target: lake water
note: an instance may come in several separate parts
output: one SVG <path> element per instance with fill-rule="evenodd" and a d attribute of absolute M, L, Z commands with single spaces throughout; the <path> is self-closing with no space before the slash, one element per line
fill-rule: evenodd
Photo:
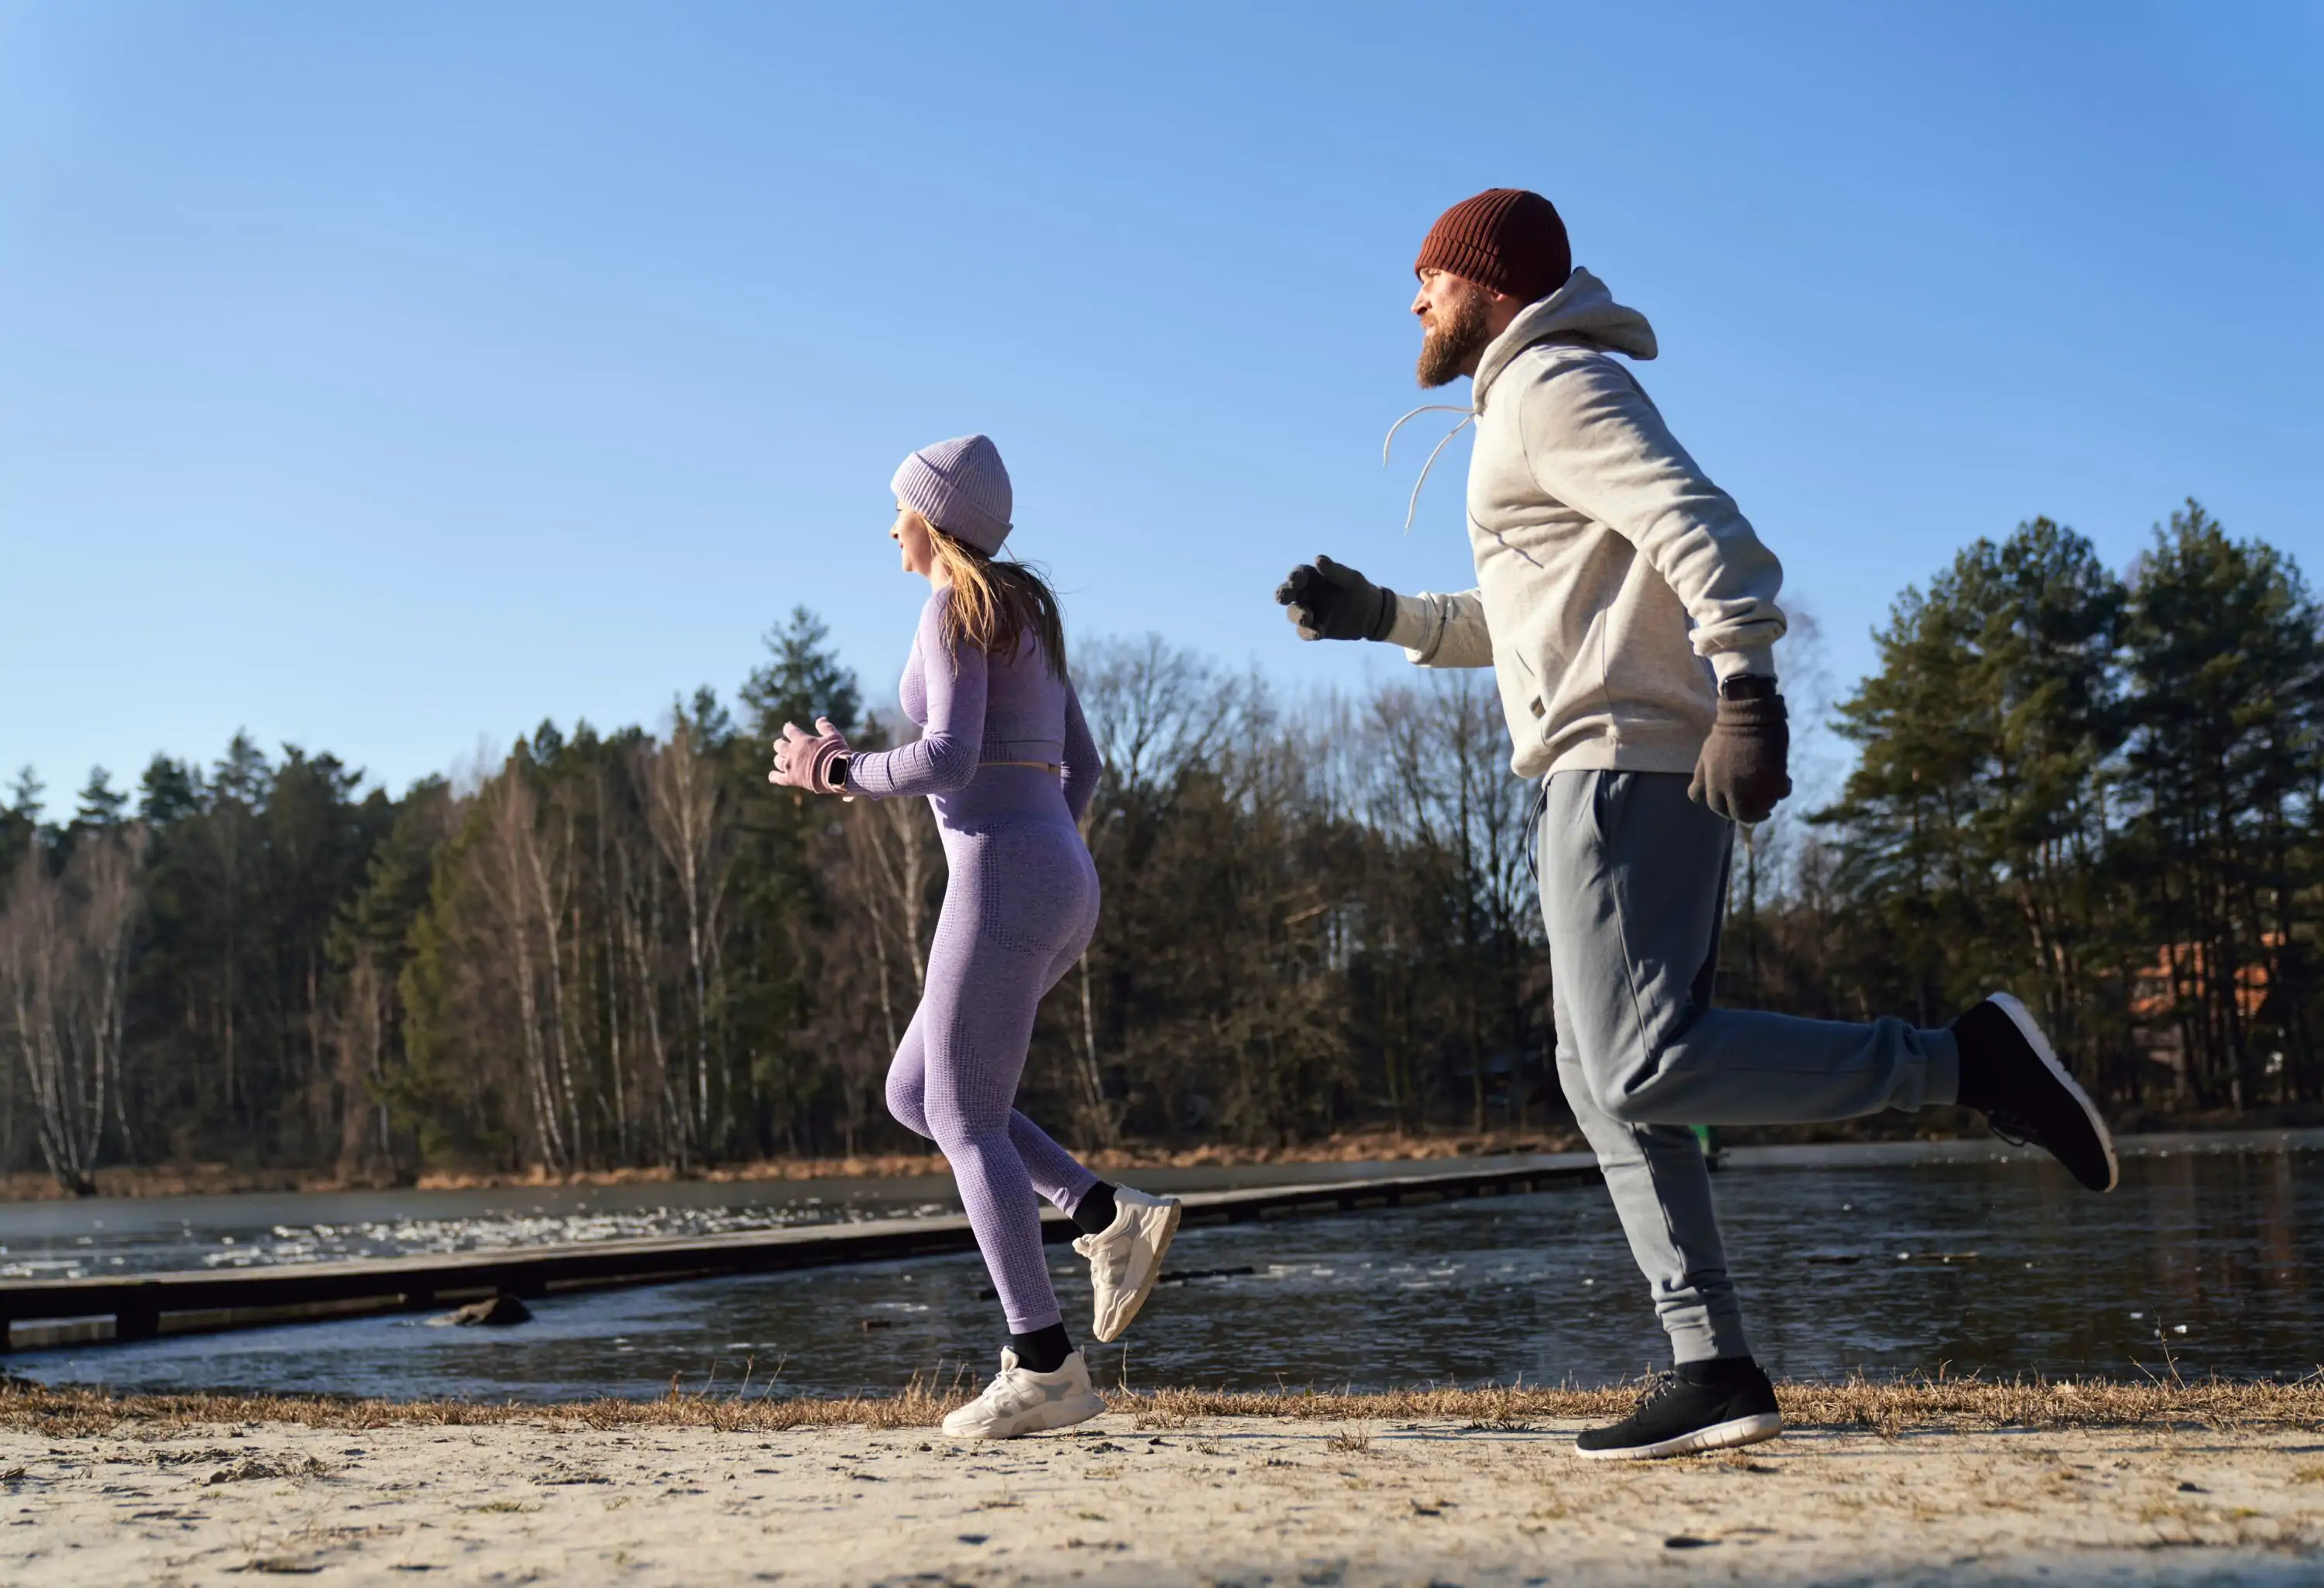
<path fill-rule="evenodd" d="M 2324 1132 L 2249 1139 L 2152 1138 L 2125 1156 L 2123 1186 L 2109 1197 L 2081 1193 L 2048 1160 L 1982 1146 L 1771 1149 L 1738 1153 L 1716 1182 L 1730 1260 L 1761 1359 L 1777 1375 L 1820 1378 L 1862 1372 L 2303 1375 L 2324 1362 Z M 1602 1189 L 1588 1186 L 1518 1197 L 1185 1231 L 1167 1266 L 1188 1278 L 1159 1287 L 1124 1344 L 1090 1348 L 1093 1371 L 1105 1383 L 1372 1388 L 1426 1381 L 1614 1380 L 1660 1360 L 1660 1334 Z M 397 1316 L 22 1354 L 10 1366 L 34 1378 L 143 1390 L 231 1388 L 538 1400 L 702 1390 L 826 1393 L 898 1388 L 917 1374 L 987 1376 L 1002 1337 L 982 1262 L 966 1255 L 560 1297 L 536 1302 L 534 1323 L 503 1331 L 438 1328 Z M 0 1262 L 42 1274 L 300 1259 L 892 1215 L 949 1206 L 949 1183 L 940 1180 L 234 1198 L 0 1205 Z M 1412 1172 L 1413 1164 L 1135 1175 L 1155 1187 Z M 1089 1292 L 1079 1259 L 1051 1249 L 1069 1325 L 1083 1334 Z"/>
<path fill-rule="evenodd" d="M 226 1269 L 339 1259 L 432 1254 L 626 1238 L 689 1236 L 961 1212 L 949 1176 L 434 1190 L 394 1190 L 0 1203 L 0 1280 L 109 1277 L 142 1271 Z M 1453 1166 L 1407 1162 L 1293 1164 L 1140 1171 L 1134 1178 L 1143 1187 L 1167 1192 L 1374 1178 Z M 1586 1154 L 1538 1160 L 1588 1162 Z"/>

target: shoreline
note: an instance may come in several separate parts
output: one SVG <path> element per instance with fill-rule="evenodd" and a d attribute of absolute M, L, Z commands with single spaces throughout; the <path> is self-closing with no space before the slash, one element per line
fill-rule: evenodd
<path fill-rule="evenodd" d="M 317 1394 L 250 1394 L 232 1391 L 150 1394 L 47 1384 L 0 1373 L 0 1430 L 78 1436 L 102 1430 L 213 1423 L 279 1423 L 340 1430 L 396 1426 L 457 1427 L 526 1423 L 595 1427 L 706 1427 L 734 1433 L 842 1426 L 889 1429 L 932 1427 L 974 1390 L 918 1380 L 895 1394 L 785 1397 L 744 1391 L 540 1403 L 463 1399 L 377 1399 Z M 1775 1386 L 1788 1424 L 1830 1430 L 1868 1431 L 1888 1438 L 1925 1432 L 2140 1428 L 2145 1426 L 2302 1430 L 2324 1436 L 2324 1362 L 2277 1380 L 1984 1379 L 1919 1376 L 1830 1382 L 1784 1380 Z M 1111 1412 L 1157 1428 L 1204 1417 L 1353 1421 L 1435 1419 L 1490 1427 L 1544 1419 L 1595 1419 L 1626 1412 L 1639 1387 L 1631 1381 L 1599 1388 L 1512 1385 L 1418 1386 L 1382 1390 L 1230 1391 L 1174 1387 L 1152 1390 L 1099 1387 Z"/>
<path fill-rule="evenodd" d="M 550 1173 L 536 1168 L 523 1171 L 440 1170 L 397 1179 L 290 1170 L 247 1170 L 226 1165 L 110 1168 L 97 1170 L 98 1196 L 127 1198 L 395 1190 L 544 1189 L 687 1184 L 742 1184 L 847 1178 L 903 1178 L 945 1176 L 950 1168 L 939 1153 L 874 1154 L 751 1160 L 681 1172 L 661 1166 Z M 1405 1136 L 1391 1132 L 1349 1133 L 1280 1149 L 1211 1144 L 1179 1149 L 1132 1146 L 1084 1153 L 1083 1161 L 1094 1169 L 1116 1171 L 1290 1164 L 1421 1161 L 1584 1149 L 1578 1132 L 1553 1131 Z M 50 1176 L 23 1169 L 0 1177 L 0 1203 L 76 1200 Z"/>
<path fill-rule="evenodd" d="M 0 1390 L 0 1579 L 26 1587 L 95 1582 L 231 1583 L 254 1573 L 301 1574 L 329 1583 L 554 1580 L 694 1585 L 779 1582 L 1061 1583 L 1076 1579 L 1148 1583 L 1665 1583 L 1676 1569 L 1741 1583 L 2074 1582 L 2287 1584 L 2316 1581 L 2324 1540 L 2324 1377 L 2291 1384 L 1973 1383 L 1780 1385 L 1786 1436 L 1741 1451 L 1653 1463 L 1582 1463 L 1569 1453 L 1579 1427 L 1628 1405 L 1624 1390 L 1421 1390 L 1372 1396 L 1113 1394 L 1107 1414 L 1072 1430 L 995 1444 L 954 1444 L 926 1426 L 947 1400 L 924 1392 L 863 1401 L 661 1400 L 540 1408 Z"/>
<path fill-rule="evenodd" d="M 757 1184 L 804 1180 L 937 1177 L 950 1172 L 940 1154 L 926 1152 L 750 1160 L 682 1172 L 665 1167 L 624 1168 L 550 1174 L 538 1168 L 521 1171 L 433 1170 L 403 1178 L 208 1164 L 100 1168 L 96 1175 L 97 1198 L 138 1199 L 269 1194 L 297 1195 L 355 1191 L 546 1189 L 688 1184 Z M 1586 1142 L 1570 1127 L 1545 1127 L 1540 1130 L 1406 1133 L 1387 1131 L 1342 1132 L 1316 1141 L 1271 1148 L 1212 1142 L 1190 1147 L 1135 1144 L 1084 1154 L 1093 1169 L 1116 1171 L 1370 1162 L 1434 1162 L 1458 1159 L 1587 1150 Z M 1890 1125 L 1765 1127 L 1721 1131 L 1721 1141 L 1738 1148 L 1987 1140 L 1990 1135 L 1965 1114 L 1954 1129 L 1939 1121 L 1920 1129 L 1908 1128 L 1912 1116 L 1897 1115 Z M 2324 1108 L 2272 1110 L 2246 1115 L 2141 1115 L 2116 1123 L 2119 1137 L 2160 1133 L 2211 1134 L 2324 1127 Z M 0 1204 L 80 1201 L 42 1171 L 21 1169 L 0 1175 Z"/>

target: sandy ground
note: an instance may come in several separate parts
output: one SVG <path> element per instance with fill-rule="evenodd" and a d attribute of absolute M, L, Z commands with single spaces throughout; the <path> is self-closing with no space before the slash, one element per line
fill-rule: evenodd
<path fill-rule="evenodd" d="M 1093 1582 L 1143 1583 L 2324 1583 L 2324 1436 L 2302 1427 L 2219 1431 L 2195 1426 L 1880 1434 L 1804 1429 L 1745 1453 L 1644 1466 L 1581 1463 L 1568 1454 L 1572 1421 L 1507 1426 L 1205 1417 L 1168 1426 L 1116 1412 L 1077 1430 L 1002 1445 L 958 1446 L 925 1429 L 821 1426 L 745 1433 L 689 1426 L 581 1428 L 540 1420 L 486 1426 L 334 1428 L 258 1421 L 70 1435 L 0 1429 L 0 1582 L 11 1586 L 242 1583 L 254 1574 L 294 1574 L 330 1583 Z"/>

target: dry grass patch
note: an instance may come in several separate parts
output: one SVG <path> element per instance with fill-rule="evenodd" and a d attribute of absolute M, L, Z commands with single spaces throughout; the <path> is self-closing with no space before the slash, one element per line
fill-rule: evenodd
<path fill-rule="evenodd" d="M 832 1425 L 897 1429 L 929 1426 L 970 1397 L 964 1385 L 921 1380 L 893 1395 L 819 1399 L 675 1395 L 653 1400 L 599 1399 L 543 1406 L 449 1400 L 392 1401 L 318 1397 L 214 1394 L 137 1396 L 11 1381 L 0 1387 L 0 1428 L 60 1438 L 107 1435 L 155 1438 L 224 1424 L 275 1423 L 328 1428 L 524 1425 L 607 1430 L 693 1427 L 752 1434 Z M 2324 1375 L 2291 1383 L 2208 1380 L 2190 1383 L 1925 1379 L 1777 1386 L 1786 1420 L 1796 1427 L 1870 1431 L 1891 1437 L 1909 1432 L 2190 1426 L 2213 1429 L 2295 1428 L 2324 1432 Z M 1628 1411 L 1636 1390 L 1484 1386 L 1362 1392 L 1242 1393 L 1192 1390 L 1108 1392 L 1110 1409 L 1131 1415 L 1140 1427 L 1181 1428 L 1194 1419 L 1227 1417 L 1309 1419 L 1361 1424 L 1431 1421 L 1505 1430 L 1539 1421 L 1606 1418 Z"/>
<path fill-rule="evenodd" d="M 313 1396 L 215 1394 L 115 1395 L 98 1390 L 25 1386 L 19 1382 L 0 1388 L 0 1428 L 61 1438 L 108 1435 L 156 1438 L 222 1424 L 285 1424 L 309 1427 L 355 1430 L 401 1426 L 461 1427 L 514 1425 L 608 1430 L 703 1427 L 743 1434 L 831 1426 L 899 1428 L 929 1426 L 970 1397 L 918 1382 L 894 1395 L 813 1399 L 673 1396 L 653 1400 L 597 1399 L 542 1406 L 448 1400 L 403 1401 Z"/>
<path fill-rule="evenodd" d="M 1967 1378 L 1779 1384 L 1775 1390 L 1787 1422 L 1794 1426 L 1865 1430 L 1892 1436 L 1911 1431 L 2140 1426 L 2175 1424 L 2217 1428 L 2273 1427 L 2324 1428 L 2324 1375 L 2292 1383 L 2210 1380 L 2185 1383 L 2034 1380 L 1998 1382 Z M 1637 1392 L 1627 1385 L 1598 1390 L 1486 1386 L 1473 1389 L 1428 1388 L 1364 1393 L 1241 1393 L 1185 1390 L 1109 1394 L 1110 1405 L 1157 1426 L 1180 1426 L 1193 1418 L 1216 1417 L 1294 1417 L 1325 1420 L 1451 1421 L 1484 1428 L 1510 1429 L 1543 1419 L 1598 1419 L 1627 1414 Z"/>
<path fill-rule="evenodd" d="M 1551 1131 L 1410 1135 L 1391 1131 L 1352 1132 L 1286 1147 L 1210 1145 L 1181 1149 L 1150 1142 L 1105 1149 L 1087 1159 L 1093 1168 L 1234 1166 L 1286 1163 L 1324 1164 L 1370 1161 L 1435 1161 L 1483 1156 L 1579 1150 L 1587 1145 L 1575 1131 Z M 518 1174 L 479 1171 L 429 1173 L 412 1182 L 417 1190 L 650 1185 L 678 1182 L 749 1183 L 832 1177 L 927 1177 L 950 1172 L 942 1155 L 932 1152 L 751 1160 L 683 1173 L 665 1166 L 552 1174 L 538 1167 Z M 152 1167 L 107 1167 L 95 1175 L 100 1195 L 121 1197 L 279 1192 L 303 1193 L 395 1188 L 394 1180 L 281 1168 L 253 1170 L 217 1162 Z M 48 1174 L 18 1171 L 0 1175 L 0 1202 L 70 1200 L 73 1196 Z"/>

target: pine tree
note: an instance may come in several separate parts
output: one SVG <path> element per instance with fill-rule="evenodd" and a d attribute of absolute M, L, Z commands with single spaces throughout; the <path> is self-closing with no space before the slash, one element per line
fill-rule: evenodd
<path fill-rule="evenodd" d="M 740 691 L 742 702 L 752 711 L 751 729 L 763 749 L 789 721 L 812 733 L 816 717 L 827 716 L 844 734 L 854 732 L 862 705 L 855 675 L 844 668 L 830 646 L 827 626 L 806 606 L 797 606 L 785 624 L 769 631 L 763 639 L 770 659 L 752 672 Z"/>
<path fill-rule="evenodd" d="M 862 750 L 881 747 L 879 724 L 863 718 L 857 679 L 831 647 L 827 626 L 806 606 L 797 606 L 786 623 L 764 635 L 768 658 L 749 675 L 738 694 L 747 713 L 748 734 L 730 736 L 725 756 L 739 834 L 731 881 L 731 946 L 726 956 L 726 1001 L 739 1063 L 748 1078 L 755 1135 L 770 1150 L 798 1150 L 818 1103 L 847 1091 L 839 1073 L 843 1062 L 860 1062 L 869 1029 L 848 1014 L 869 1014 L 876 992 L 853 1011 L 835 1008 L 829 962 L 841 911 L 861 913 L 868 900 L 835 896 L 835 871 L 845 848 L 830 808 L 768 786 L 772 743 L 786 721 L 811 731 L 816 717 L 827 716 Z"/>
<path fill-rule="evenodd" d="M 103 829 L 118 826 L 129 802 L 128 793 L 112 788 L 110 774 L 102 765 L 92 767 L 87 783 L 78 797 L 75 821 L 77 826 Z"/>
<path fill-rule="evenodd" d="M 2324 650 L 2318 607 L 2292 561 L 2264 543 L 2234 540 L 2192 500 L 2156 536 L 2132 575 L 2126 637 L 2135 690 L 2130 714 L 2129 790 L 2136 802 L 2118 848 L 2119 864 L 2137 891 L 2144 932 L 2165 980 L 2186 1085 L 2200 1104 L 2247 1108 L 2273 1094 L 2316 1096 L 2314 929 L 2317 890 L 2323 878 L 2314 835 L 2324 714 Z"/>
<path fill-rule="evenodd" d="M 1839 730 L 1861 753 L 1838 805 L 1815 817 L 1840 832 L 1840 883 L 1863 928 L 1853 968 L 1864 1011 L 1900 1005 L 1923 1025 L 1936 1024 L 1996 985 L 2014 985 L 2037 1005 L 2069 1049 L 2119 1047 L 2118 1026 L 2104 1020 L 2102 984 L 2110 971 L 2098 862 L 2107 828 L 2100 777 L 2119 741 L 2115 657 L 2124 593 L 2085 540 L 2043 518 L 2021 526 L 2006 542 L 1976 541 L 1923 591 L 1908 588 L 1877 639 L 1881 666 L 1839 710 Z"/>
<path fill-rule="evenodd" d="M 0 808 L 0 879 L 15 877 L 24 855 L 41 841 L 42 797 L 44 788 L 31 764 L 22 767 L 11 787 L 8 805 Z"/>

